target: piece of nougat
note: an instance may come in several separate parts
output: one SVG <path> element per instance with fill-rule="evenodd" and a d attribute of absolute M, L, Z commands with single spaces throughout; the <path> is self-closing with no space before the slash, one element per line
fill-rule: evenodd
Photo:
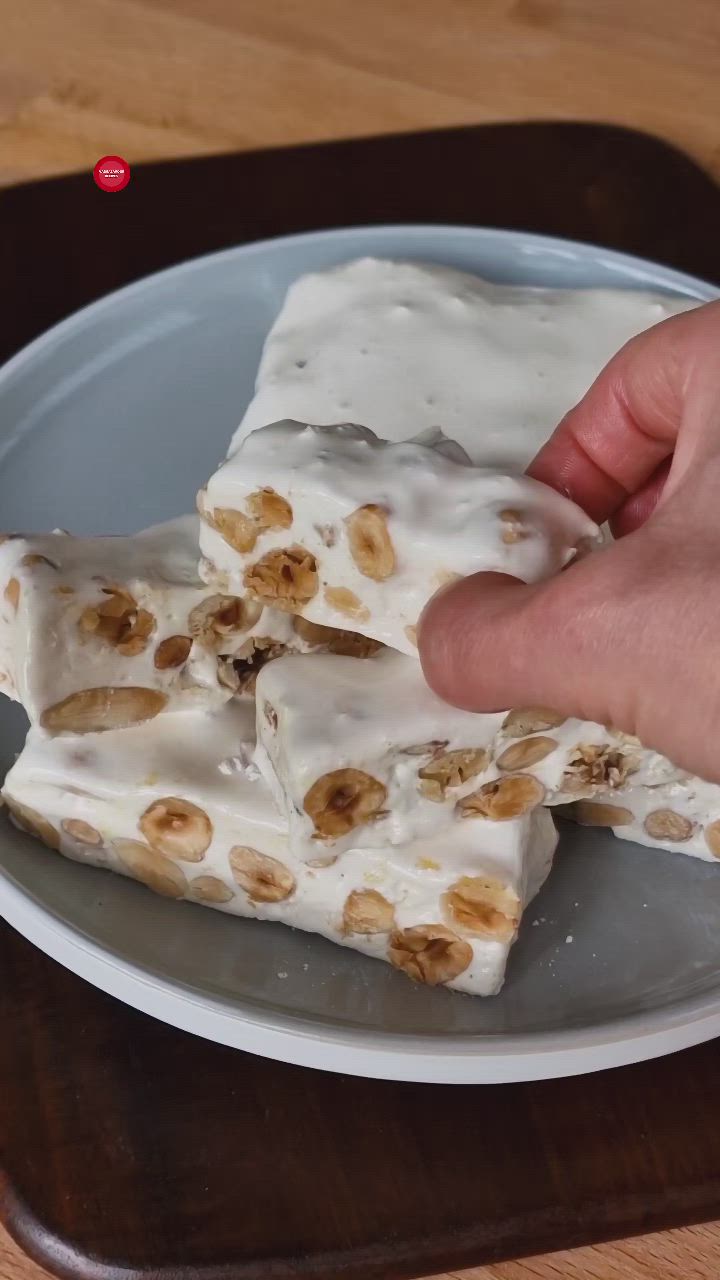
<path fill-rule="evenodd" d="M 249 702 L 234 701 L 215 711 L 177 713 L 140 726 L 77 738 L 49 738 L 32 729 L 24 750 L 4 782 L 3 797 L 14 823 L 71 859 L 128 875 L 164 896 L 202 903 L 232 914 L 287 923 L 388 962 L 418 981 L 487 996 L 499 990 L 524 907 L 548 875 L 557 839 L 552 821 L 543 809 L 481 833 L 477 824 L 457 824 L 437 838 L 426 838 L 392 850 L 353 848 L 331 865 L 313 869 L 291 854 L 286 827 L 252 761 L 255 716 Z"/>
<path fill-rule="evenodd" d="M 643 750 L 636 740 L 594 723 L 564 718 L 546 707 L 482 714 L 454 709 L 431 693 L 416 661 L 386 649 L 361 667 L 353 659 L 321 655 L 286 656 L 262 670 L 257 680 L 257 762 L 288 819 L 291 843 L 297 856 L 312 863 L 336 856 L 359 839 L 366 847 L 398 844 L 443 830 L 453 820 L 487 819 L 491 824 L 515 818 L 541 804 L 554 804 L 604 791 L 667 781 L 679 773 L 665 758 Z"/>
<path fill-rule="evenodd" d="M 254 432 L 211 478 L 200 497 L 202 574 L 209 583 L 225 582 L 231 591 L 324 625 L 351 628 L 410 655 L 417 653 L 416 626 L 425 604 L 444 584 L 476 572 L 495 571 L 532 583 L 555 574 L 599 538 L 599 529 L 579 508 L 554 490 L 529 478 L 485 470 L 448 456 L 443 441 L 390 443 L 353 424 L 319 428 L 285 420 Z"/>
<path fill-rule="evenodd" d="M 189 515 L 129 537 L 80 538 L 64 533 L 5 537 L 0 544 L 0 691 L 23 703 L 31 720 L 49 733 L 101 731 L 142 722 L 164 710 L 215 706 L 252 687 L 257 670 L 266 660 L 286 651 L 324 650 L 339 642 L 307 627 L 304 635 L 287 614 L 242 597 L 207 587 L 197 576 L 198 519 Z"/>
<path fill-rule="evenodd" d="M 583 825 L 610 827 L 620 839 L 688 855 L 712 862 L 720 859 L 720 786 L 687 774 L 680 774 L 677 779 L 661 785 L 632 787 L 622 792 L 600 791 L 588 799 L 577 800 L 563 806 L 558 812 Z"/>
<path fill-rule="evenodd" d="M 670 316 L 698 305 L 697 300 L 636 289 L 562 289 L 498 284 L 444 265 L 365 258 L 302 276 L 292 284 L 265 343 L 253 397 L 228 451 L 258 427 L 286 418 L 321 424 L 349 421 L 362 423 L 387 439 L 402 440 L 436 426 L 463 445 L 474 463 L 522 473 L 566 412 L 583 396 L 606 363 L 631 337 Z"/>

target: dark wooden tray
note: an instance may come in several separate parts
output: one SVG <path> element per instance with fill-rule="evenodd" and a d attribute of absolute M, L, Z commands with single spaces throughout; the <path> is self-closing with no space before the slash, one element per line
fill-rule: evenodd
<path fill-rule="evenodd" d="M 63 970 L 5 926 L 0 928 L 0 1215 L 27 1251 L 59 1275 L 88 1280 L 274 1280 L 290 1276 L 333 1280 L 392 1280 L 720 1216 L 720 1150 L 715 1111 L 720 1049 L 718 1041 L 660 1061 L 572 1080 L 494 1087 L 421 1086 L 359 1080 L 272 1063 L 203 1042 L 128 1009 Z M 182 258 L 260 236 L 334 224 L 411 220 L 503 225 L 572 236 L 634 251 L 720 282 L 720 192 L 690 161 L 652 138 L 601 126 L 527 124 L 495 126 L 135 167 L 129 188 L 113 199 L 95 189 L 90 173 L 21 187 L 0 193 L 0 271 L 4 286 L 0 326 L 0 355 L 8 355 L 54 321 L 113 287 Z"/>

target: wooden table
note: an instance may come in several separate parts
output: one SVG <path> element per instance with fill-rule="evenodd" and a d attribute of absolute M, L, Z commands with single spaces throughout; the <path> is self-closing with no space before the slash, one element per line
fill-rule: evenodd
<path fill-rule="evenodd" d="M 398 0 L 136 0 L 0 0 L 0 181 L 8 182 L 91 167 L 101 155 L 117 152 L 130 161 L 484 121 L 534 118 L 596 120 L 630 125 L 661 135 L 720 175 L 720 11 L 717 0 L 686 0 L 680 9 L 668 0 Z"/>
<path fill-rule="evenodd" d="M 92 167 L 101 154 L 120 153 L 130 162 L 453 124 L 529 118 L 601 120 L 643 128 L 677 144 L 720 179 L 720 7 L 716 0 L 686 0 L 680 22 L 670 0 L 514 0 L 365 0 L 362 5 L 343 0 L 159 0 L 32 0 L 32 22 L 26 0 L 0 0 L 0 185 Z M 720 1223 L 466 1271 L 462 1280 L 665 1280 L 680 1273 L 689 1280 L 715 1280 L 720 1262 Z M 0 1280 L 39 1280 L 47 1274 L 24 1257 L 0 1227 Z"/>

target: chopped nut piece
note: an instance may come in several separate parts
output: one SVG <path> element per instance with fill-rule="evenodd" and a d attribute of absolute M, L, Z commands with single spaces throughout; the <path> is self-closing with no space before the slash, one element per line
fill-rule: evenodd
<path fill-rule="evenodd" d="M 20 562 L 23 567 L 36 567 L 42 565 L 50 567 L 54 570 L 58 570 L 59 566 L 47 557 L 37 553 L 28 553 L 22 557 Z"/>
<path fill-rule="evenodd" d="M 153 718 L 164 708 L 167 702 L 167 696 L 159 691 L 148 688 L 133 686 L 103 686 L 77 692 L 48 708 L 41 715 L 40 724 L 51 733 L 72 732 L 81 734 L 128 727 Z"/>
<path fill-rule="evenodd" d="M 391 935 L 388 955 L 391 963 L 415 981 L 433 986 L 451 981 L 467 969 L 474 957 L 471 945 L 440 923 L 415 926 L 397 931 Z"/>
<path fill-rule="evenodd" d="M 240 678 L 235 669 L 234 660 L 231 656 L 225 655 L 219 655 L 217 658 L 217 678 L 220 686 L 229 690 L 233 694 L 240 693 Z"/>
<path fill-rule="evenodd" d="M 357 567 L 363 575 L 377 581 L 385 581 L 395 571 L 395 554 L 387 526 L 387 513 L 377 504 L 369 504 L 355 510 L 346 520 L 351 555 Z"/>
<path fill-rule="evenodd" d="M 189 896 L 197 901 L 212 904 L 219 904 L 229 902 L 235 896 L 232 889 L 219 878 L 209 875 L 203 875 L 191 880 L 189 887 Z"/>
<path fill-rule="evenodd" d="M 331 587 L 324 588 L 324 598 L 330 607 L 360 622 L 367 622 L 370 617 L 370 612 L 354 592 L 344 587 Z"/>
<path fill-rule="evenodd" d="M 604 744 L 587 744 L 578 746 L 575 752 L 568 762 L 562 781 L 561 788 L 566 792 L 590 795 L 597 789 L 610 790 L 622 787 L 628 776 L 638 769 L 640 762 L 639 754 L 626 753 L 617 747 Z"/>
<path fill-rule="evenodd" d="M 514 544 L 527 538 L 529 533 L 522 523 L 522 513 L 511 509 L 505 509 L 500 512 L 500 519 L 503 525 L 501 536 L 503 543 L 508 544 Z"/>
<path fill-rule="evenodd" d="M 319 646 L 327 644 L 332 635 L 342 635 L 342 632 L 308 620 L 296 614 L 292 620 L 293 630 L 304 640 L 311 644 Z"/>
<path fill-rule="evenodd" d="M 676 842 L 683 842 L 691 838 L 695 826 L 692 821 L 670 809 L 657 809 L 647 814 L 643 824 L 645 831 L 655 840 L 668 840 Z"/>
<path fill-rule="evenodd" d="M 40 840 L 49 848 L 57 851 L 60 847 L 60 839 L 59 834 L 49 821 L 41 814 L 4 793 L 3 798 L 10 814 L 21 829 Z"/>
<path fill-rule="evenodd" d="M 256 637 L 248 639 L 233 657 L 225 660 L 231 662 L 235 677 L 237 693 L 254 694 L 257 677 L 263 666 L 287 652 L 287 646 L 268 637 Z"/>
<path fill-rule="evenodd" d="M 715 858 L 720 858 L 720 819 L 716 819 L 705 827 L 704 832 L 704 836 L 706 844 L 709 850 Z"/>
<path fill-rule="evenodd" d="M 139 820 L 139 828 L 151 847 L 169 857 L 191 862 L 201 861 L 212 840 L 213 826 L 207 814 L 195 804 L 178 797 L 171 796 L 156 800 L 146 809 Z"/>
<path fill-rule="evenodd" d="M 463 876 L 444 894 L 444 906 L 452 921 L 462 929 L 478 936 L 503 942 L 511 942 L 519 926 L 521 915 L 521 903 L 516 893 L 509 887 L 493 877 Z"/>
<path fill-rule="evenodd" d="M 334 628 L 311 622 L 298 615 L 293 618 L 293 629 L 303 640 L 333 654 L 361 658 L 370 657 L 382 648 L 381 642 L 348 630 Z"/>
<path fill-rule="evenodd" d="M 424 755 L 429 755 L 434 758 L 442 752 L 448 746 L 448 741 L 436 739 L 422 744 L 414 744 L 403 748 L 403 754 L 419 756 Z"/>
<path fill-rule="evenodd" d="M 278 724 L 278 715 L 276 710 L 267 700 L 264 705 L 263 712 L 266 722 L 269 724 L 273 731 L 277 730 Z"/>
<path fill-rule="evenodd" d="M 343 913 L 343 933 L 375 934 L 389 932 L 394 926 L 394 909 L 391 903 L 378 891 L 371 889 L 367 890 L 353 890 L 345 902 Z"/>
<path fill-rule="evenodd" d="M 635 819 L 631 811 L 620 806 L 588 800 L 577 800 L 567 807 L 574 820 L 581 825 L 607 827 L 631 825 Z"/>
<path fill-rule="evenodd" d="M 111 843 L 121 862 L 131 876 L 162 896 L 178 899 L 184 896 L 187 888 L 187 882 L 183 871 L 176 863 L 139 841 L 131 839 L 116 839 Z"/>
<path fill-rule="evenodd" d="M 73 839 L 80 843 L 92 846 L 99 846 L 104 842 L 101 834 L 98 830 L 88 823 L 80 819 L 64 819 L 61 823 L 61 827 L 64 832 Z"/>
<path fill-rule="evenodd" d="M 227 594 L 230 594 L 230 579 L 229 574 L 225 571 L 221 571 L 213 561 L 205 556 L 201 556 L 199 564 L 199 575 L 203 581 L 215 587 L 217 591 Z"/>
<path fill-rule="evenodd" d="M 177 634 L 170 636 L 160 642 L 156 648 L 154 656 L 154 665 L 156 669 L 161 670 L 174 669 L 182 666 L 189 656 L 192 645 L 191 637 Z"/>
<path fill-rule="evenodd" d="M 387 790 L 382 783 L 364 771 L 351 768 L 342 768 L 324 775 L 315 782 L 305 795 L 303 807 L 312 820 L 319 838 L 333 839 L 344 835 L 378 816 L 387 798 Z"/>
<path fill-rule="evenodd" d="M 17 610 L 19 604 L 20 594 L 20 584 L 18 578 L 11 577 L 6 586 L 4 592 L 4 598 L 10 604 L 13 609 Z"/>
<path fill-rule="evenodd" d="M 488 752 L 483 749 L 458 749 L 437 756 L 418 771 L 419 789 L 424 797 L 435 802 L 442 802 L 446 797 L 447 790 L 460 786 L 483 771 L 488 762 Z"/>
<path fill-rule="evenodd" d="M 123 656 L 135 656 L 144 650 L 155 627 L 155 621 L 152 614 L 138 606 L 131 594 L 121 587 L 108 587 L 100 589 L 107 599 L 85 609 L 79 619 L 79 628 L 111 645 Z"/>
<path fill-rule="evenodd" d="M 509 712 L 502 724 L 502 730 L 508 737 L 521 738 L 531 734 L 560 726 L 564 721 L 565 717 L 546 707 L 537 706 L 515 709 Z"/>
<path fill-rule="evenodd" d="M 208 597 L 193 608 L 188 619 L 188 625 L 191 635 L 206 648 L 215 649 L 228 637 L 244 631 L 255 625 L 261 615 L 261 608 L 256 602 L 232 595 L 217 594 Z"/>
<path fill-rule="evenodd" d="M 516 818 L 530 811 L 542 802 L 545 796 L 545 790 L 541 783 L 531 775 L 517 774 L 486 783 L 477 791 L 460 800 L 457 806 L 460 818 L 470 818 L 485 817 L 497 822 Z"/>
<path fill-rule="evenodd" d="M 416 648 L 418 647 L 417 630 L 417 625 L 408 625 L 404 627 L 404 634 L 411 644 Z"/>
<path fill-rule="evenodd" d="M 556 740 L 550 737 L 539 736 L 528 737 L 514 743 L 506 748 L 496 760 L 497 768 L 506 771 L 521 771 L 531 767 L 543 760 L 557 748 L 558 744 Z"/>
<path fill-rule="evenodd" d="M 315 557 L 302 547 L 294 546 L 270 551 L 253 565 L 247 568 L 244 575 L 245 588 L 257 599 L 265 603 L 273 602 L 277 608 L 290 612 L 299 612 L 317 593 L 319 584 Z"/>
<path fill-rule="evenodd" d="M 203 520 L 219 533 L 223 540 L 240 553 L 247 553 L 253 550 L 257 540 L 258 532 L 255 522 L 248 516 L 238 511 L 228 508 L 217 508 L 213 510 L 199 510 Z"/>
<path fill-rule="evenodd" d="M 431 871 L 439 871 L 442 869 L 440 863 L 435 860 L 428 857 L 422 857 L 416 860 L 416 869 Z"/>
<path fill-rule="evenodd" d="M 292 508 L 289 502 L 270 487 L 259 490 L 249 495 L 247 501 L 247 506 L 256 525 L 260 530 L 271 529 L 288 528 L 292 525 L 293 515 Z"/>
<path fill-rule="evenodd" d="M 245 846 L 234 846 L 229 852 L 229 860 L 234 879 L 244 889 L 251 901 L 272 903 L 284 900 L 291 896 L 295 889 L 295 879 L 292 873 L 283 863 L 276 859 Z"/>

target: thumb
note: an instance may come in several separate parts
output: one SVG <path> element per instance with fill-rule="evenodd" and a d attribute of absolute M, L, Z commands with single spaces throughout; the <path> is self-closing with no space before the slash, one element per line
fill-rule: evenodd
<path fill-rule="evenodd" d="M 549 581 L 528 585 L 505 575 L 485 573 L 462 579 L 431 599 L 421 618 L 418 637 L 420 658 L 427 682 L 440 697 L 453 704 L 473 711 L 496 711 L 512 707 L 538 705 L 547 706 L 566 715 L 629 727 L 636 709 L 627 704 L 628 681 L 622 681 L 623 703 L 618 705 L 617 665 L 624 666 L 623 648 L 633 633 L 634 621 L 629 615 L 636 608 L 625 574 L 624 589 L 618 597 L 616 570 L 611 563 L 615 549 L 633 541 L 640 535 L 631 533 L 621 544 L 592 554 Z"/>

